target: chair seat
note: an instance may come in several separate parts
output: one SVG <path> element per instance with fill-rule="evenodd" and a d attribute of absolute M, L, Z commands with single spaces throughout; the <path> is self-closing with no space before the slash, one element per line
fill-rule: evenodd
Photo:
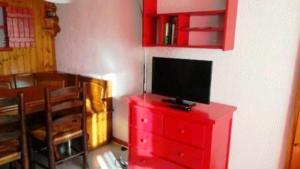
<path fill-rule="evenodd" d="M 56 125 L 53 130 L 53 136 L 54 144 L 60 144 L 66 142 L 66 141 L 74 139 L 83 135 L 83 131 L 80 129 L 80 125 L 76 122 L 78 121 L 73 121 L 71 122 L 67 122 L 64 124 Z M 32 131 L 31 134 L 34 138 L 41 141 L 45 141 L 46 139 L 46 132 L 45 127 L 41 127 Z"/>
<path fill-rule="evenodd" d="M 14 140 L 3 141 L 5 142 L 0 142 L 0 166 L 6 164 L 20 159 L 21 158 L 21 154 L 18 149 L 19 145 L 19 141 L 16 139 L 12 139 Z"/>

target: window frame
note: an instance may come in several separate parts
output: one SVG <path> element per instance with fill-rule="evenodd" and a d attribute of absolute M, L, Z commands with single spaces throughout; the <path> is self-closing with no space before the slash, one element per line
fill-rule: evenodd
<path fill-rule="evenodd" d="M 8 34 L 7 19 L 7 10 L 6 12 L 7 5 L 6 3 L 0 2 L 0 7 L 3 8 L 3 25 L 0 26 L 0 29 L 3 29 L 4 30 L 5 38 L 5 47 L 0 47 L 0 51 L 9 51 L 13 49 L 9 47 L 9 38 Z"/>

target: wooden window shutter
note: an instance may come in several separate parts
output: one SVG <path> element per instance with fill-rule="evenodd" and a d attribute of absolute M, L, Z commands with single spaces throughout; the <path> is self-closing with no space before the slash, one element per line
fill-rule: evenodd
<path fill-rule="evenodd" d="M 8 6 L 6 10 L 7 16 L 7 26 L 9 42 L 9 47 L 14 48 L 16 48 L 33 47 L 35 43 L 34 32 L 33 14 L 32 9 L 28 8 L 10 7 Z"/>

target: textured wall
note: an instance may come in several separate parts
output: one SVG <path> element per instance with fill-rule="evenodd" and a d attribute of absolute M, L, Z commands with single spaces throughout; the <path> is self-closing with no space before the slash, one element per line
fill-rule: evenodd
<path fill-rule="evenodd" d="M 214 64 L 213 73 L 211 98 L 214 101 L 235 105 L 238 109 L 234 116 L 232 135 L 230 159 L 230 169 L 283 169 L 287 129 L 290 124 L 289 117 L 290 117 L 289 108 L 294 75 L 296 63 L 297 55 L 300 33 L 300 0 L 258 0 L 254 1 L 240 0 L 239 5 L 236 35 L 236 45 L 233 51 L 225 52 L 218 50 L 192 49 L 156 48 L 148 48 L 146 51 L 149 63 L 152 56 L 184 58 L 202 60 L 213 60 Z M 166 5 L 158 7 L 160 12 L 172 12 L 174 8 L 170 9 Z M 150 88 L 150 80 L 151 68 L 148 66 L 148 88 Z M 172 0 L 164 0 L 164 3 L 175 2 Z M 186 6 L 182 5 L 176 8 L 181 9 L 186 8 Z"/>
<path fill-rule="evenodd" d="M 123 1 L 115 0 L 77 0 L 72 3 L 65 5 L 60 5 L 58 9 L 62 31 L 57 37 L 56 45 L 57 51 L 57 66 L 59 71 L 75 73 L 111 80 L 114 98 L 113 129 L 114 136 L 127 141 L 127 135 L 128 131 L 127 127 L 128 121 L 127 105 L 124 96 L 131 94 L 142 92 L 143 66 L 143 51 L 141 45 L 141 17 L 139 7 L 135 0 L 127 0 Z"/>

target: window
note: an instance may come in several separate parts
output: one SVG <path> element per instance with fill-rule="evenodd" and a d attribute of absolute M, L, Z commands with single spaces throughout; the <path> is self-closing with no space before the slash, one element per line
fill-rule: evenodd
<path fill-rule="evenodd" d="M 35 43 L 34 31 L 33 12 L 34 11 L 30 8 L 26 8 L 10 6 L 5 5 L 0 2 L 0 51 L 3 50 L 8 50 L 12 48 L 23 48 L 34 47 Z"/>
<path fill-rule="evenodd" d="M 34 33 L 33 14 L 32 9 L 30 8 L 24 8 L 8 6 L 6 9 L 7 15 L 7 26 L 9 43 L 9 47 L 14 48 L 20 48 L 33 47 L 35 43 Z"/>
<path fill-rule="evenodd" d="M 1 6 L 0 4 L 0 50 L 3 49 L 9 48 L 8 47 L 8 41 L 7 32 L 6 19 L 5 15 L 6 16 L 5 6 Z"/>

